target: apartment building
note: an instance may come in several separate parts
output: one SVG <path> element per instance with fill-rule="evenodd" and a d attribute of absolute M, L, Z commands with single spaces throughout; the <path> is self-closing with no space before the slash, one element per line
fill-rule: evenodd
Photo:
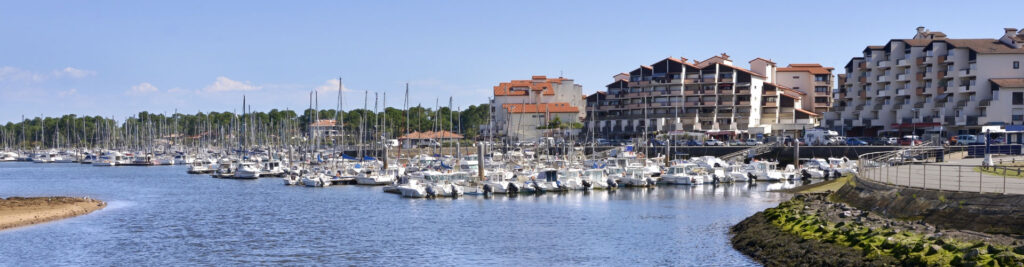
<path fill-rule="evenodd" d="M 777 83 L 775 79 L 777 71 L 775 62 L 761 58 L 750 60 L 750 70 L 734 65 L 729 56 L 723 53 L 701 61 L 670 57 L 614 76 L 614 81 L 606 86 L 607 91 L 589 95 L 587 111 L 591 112 L 584 130 L 602 138 L 623 139 L 651 134 L 681 131 L 703 133 L 724 138 L 743 138 L 760 134 L 782 134 L 816 126 L 819 114 L 803 109 L 802 99 L 808 94 Z"/>
<path fill-rule="evenodd" d="M 490 101 L 491 113 L 491 125 L 481 126 L 481 131 L 485 134 L 492 134 L 496 137 L 507 137 L 514 141 L 523 140 L 535 140 L 540 137 L 552 134 L 557 130 L 545 129 L 539 129 L 553 121 L 557 120 L 567 125 L 577 124 L 583 121 L 586 114 L 584 109 L 585 98 L 582 92 L 582 86 L 574 83 L 573 79 L 561 78 L 549 78 L 545 76 L 532 76 L 530 80 L 515 80 L 500 83 L 493 87 L 493 97 Z M 560 129 L 569 133 L 578 132 L 578 129 Z"/>
<path fill-rule="evenodd" d="M 852 58 L 845 66 L 845 74 L 838 76 L 839 86 L 833 111 L 825 114 L 826 126 L 845 131 L 849 136 L 899 135 L 913 133 L 920 135 L 933 135 L 978 134 L 984 125 L 1024 125 L 1024 70 L 1019 66 L 1024 60 L 1024 31 L 1006 27 L 1001 37 L 994 39 L 951 39 L 943 33 L 918 27 L 915 36 L 909 39 L 891 39 L 884 45 L 865 47 L 861 56 Z"/>
<path fill-rule="evenodd" d="M 790 64 L 786 67 L 778 68 L 776 75 L 779 84 L 783 85 L 806 94 L 806 96 L 802 102 L 802 109 L 820 114 L 830 111 L 833 100 L 833 83 L 832 72 L 834 68 L 830 67 L 824 67 L 819 64 Z"/>

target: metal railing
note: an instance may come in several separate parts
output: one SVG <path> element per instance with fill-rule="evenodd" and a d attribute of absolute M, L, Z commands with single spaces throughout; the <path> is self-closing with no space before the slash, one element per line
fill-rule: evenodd
<path fill-rule="evenodd" d="M 980 159 L 976 159 L 962 162 L 944 162 L 949 155 L 949 151 L 941 147 L 929 146 L 923 146 L 891 151 L 862 154 L 858 160 L 857 173 L 859 178 L 895 186 L 945 191 L 1008 194 L 1024 194 L 1024 167 L 1008 166 L 1002 166 L 997 159 L 995 166 L 985 166 L 980 163 Z"/>

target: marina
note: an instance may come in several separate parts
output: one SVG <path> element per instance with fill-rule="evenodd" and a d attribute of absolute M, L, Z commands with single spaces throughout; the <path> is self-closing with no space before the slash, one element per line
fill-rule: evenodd
<path fill-rule="evenodd" d="M 458 199 L 417 199 L 382 193 L 381 186 L 344 185 L 321 188 L 282 185 L 280 178 L 262 178 L 250 180 L 225 180 L 185 174 L 186 166 L 125 167 L 101 168 L 80 164 L 39 164 L 27 162 L 0 163 L 0 195 L 88 195 L 110 203 L 105 209 L 81 217 L 0 232 L 0 242 L 13 245 L 0 247 L 0 257 L 27 265 L 108 265 L 122 263 L 145 265 L 164 263 L 179 265 L 203 264 L 370 265 L 390 264 L 399 259 L 431 259 L 445 265 L 496 264 L 534 265 L 552 263 L 563 265 L 700 265 L 708 261 L 733 266 L 758 265 L 730 247 L 727 228 L 745 217 L 785 200 L 789 195 L 769 191 L 797 186 L 799 182 L 678 186 L 595 191 L 485 197 L 467 195 Z"/>

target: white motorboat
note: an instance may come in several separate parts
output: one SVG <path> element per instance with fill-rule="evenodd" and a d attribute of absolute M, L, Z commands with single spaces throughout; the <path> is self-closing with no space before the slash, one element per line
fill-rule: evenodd
<path fill-rule="evenodd" d="M 254 162 L 242 162 L 238 167 L 233 176 L 233 178 L 252 179 L 259 178 L 261 174 L 261 168 L 258 163 Z"/>
<path fill-rule="evenodd" d="M 365 170 L 358 175 L 355 179 L 357 184 L 362 185 L 386 185 L 394 183 L 399 175 L 400 175 L 402 170 L 399 168 L 389 167 L 388 169 L 382 170 Z"/>

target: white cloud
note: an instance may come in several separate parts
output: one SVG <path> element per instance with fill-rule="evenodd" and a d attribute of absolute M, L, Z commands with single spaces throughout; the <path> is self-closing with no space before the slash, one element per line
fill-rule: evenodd
<path fill-rule="evenodd" d="M 316 91 L 321 92 L 336 92 L 339 86 L 339 80 L 333 79 L 329 80 L 327 80 L 324 84 L 319 86 L 315 88 Z M 346 86 L 341 89 L 345 92 L 350 92 L 353 91 Z"/>
<path fill-rule="evenodd" d="M 185 92 L 185 90 L 177 87 L 167 90 L 167 92 L 172 93 L 176 93 Z"/>
<path fill-rule="evenodd" d="M 84 70 L 71 67 L 66 67 L 65 69 L 53 71 L 53 75 L 56 77 L 65 77 L 78 78 L 82 78 L 95 75 L 97 72 L 89 70 Z"/>
<path fill-rule="evenodd" d="M 30 71 L 24 70 L 18 68 L 7 66 L 3 66 L 5 67 L 0 67 L 0 81 L 16 81 L 37 82 L 41 81 L 45 79 L 45 75 L 38 74 Z"/>
<path fill-rule="evenodd" d="M 147 82 L 144 82 L 137 85 L 131 87 L 127 93 L 134 94 L 141 94 L 160 91 L 159 90 L 159 89 L 151 84 Z"/>
<path fill-rule="evenodd" d="M 72 89 L 64 91 L 60 91 L 58 92 L 58 96 L 63 97 L 67 96 L 71 96 L 77 94 L 77 90 L 76 88 L 72 88 Z"/>
<path fill-rule="evenodd" d="M 262 87 L 251 84 L 248 80 L 244 82 L 232 80 L 224 76 L 220 76 L 216 78 L 214 83 L 204 88 L 203 91 L 213 92 L 232 91 L 249 91 L 258 90 Z"/>

